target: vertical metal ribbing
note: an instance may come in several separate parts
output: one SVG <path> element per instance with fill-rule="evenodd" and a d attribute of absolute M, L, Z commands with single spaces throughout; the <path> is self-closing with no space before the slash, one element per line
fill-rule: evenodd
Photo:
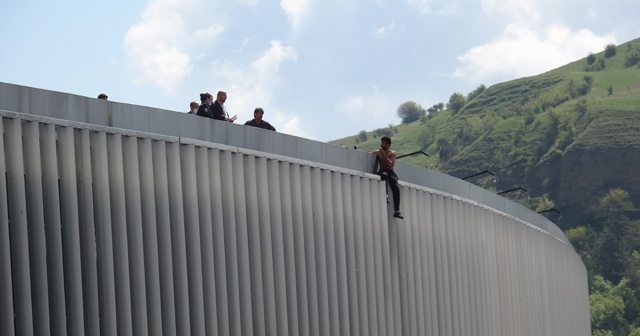
<path fill-rule="evenodd" d="M 504 224 L 502 233 L 505 240 L 506 256 L 505 254 L 507 264 L 505 273 L 507 280 L 506 286 L 508 307 L 506 312 L 509 334 L 514 335 L 518 334 L 518 327 L 520 323 L 519 318 L 519 306 L 517 300 L 518 294 L 515 290 L 515 285 L 517 281 L 518 266 L 516 264 L 516 254 L 514 254 L 515 240 L 515 227 L 512 219 L 503 217 L 502 220 Z"/>
<path fill-rule="evenodd" d="M 497 249 L 498 271 L 496 274 L 501 274 L 498 277 L 498 285 L 500 289 L 499 294 L 499 302 L 501 309 L 500 311 L 501 321 L 500 327 L 504 335 L 513 335 L 512 324 L 512 314 L 513 308 L 510 301 L 510 269 L 508 259 L 509 250 L 508 247 L 508 234 L 506 234 L 507 227 L 505 227 L 504 218 L 499 215 L 495 215 L 494 218 L 496 225 L 496 231 L 495 229 Z"/>
<path fill-rule="evenodd" d="M 368 198 L 370 206 L 369 214 L 371 218 L 370 230 L 369 234 L 371 238 L 373 250 L 371 253 L 374 265 L 373 269 L 375 280 L 376 306 L 376 321 L 379 335 L 387 335 L 391 332 L 387 326 L 387 313 L 386 308 L 391 306 L 391 302 L 384 288 L 390 284 L 385 282 L 385 260 L 383 255 L 388 254 L 385 249 L 381 236 L 382 226 L 387 227 L 386 222 L 380 210 L 384 206 L 384 192 L 380 190 L 378 180 L 368 179 L 368 186 L 370 189 Z"/>
<path fill-rule="evenodd" d="M 349 303 L 347 261 L 346 249 L 345 222 L 345 202 L 343 196 L 345 187 L 342 183 L 343 174 L 338 172 L 333 172 L 331 175 L 331 197 L 333 212 L 334 232 L 334 240 L 333 247 L 329 246 L 328 249 L 334 248 L 335 252 L 334 254 L 335 260 L 337 288 L 336 291 L 338 302 L 334 309 L 338 311 L 339 319 L 339 329 L 335 334 L 344 335 L 349 335 Z"/>
<path fill-rule="evenodd" d="M 191 332 L 196 335 L 200 335 L 205 334 L 204 299 L 202 264 L 202 252 L 200 240 L 200 221 L 198 209 L 198 188 L 199 182 L 196 177 L 195 149 L 193 145 L 180 145 L 180 157 L 182 185 L 181 190 L 183 197 L 184 221 L 184 228 L 186 247 L 186 258 L 187 264 L 188 286 L 189 311 L 191 327 Z"/>
<path fill-rule="evenodd" d="M 156 219 L 155 225 L 157 229 L 158 255 L 160 289 L 161 297 L 162 330 L 164 335 L 174 335 L 178 333 L 176 318 L 177 319 L 176 308 L 175 285 L 173 267 L 173 249 L 171 241 L 172 234 L 171 229 L 170 194 L 167 154 L 167 143 L 163 141 L 152 141 L 152 148 L 153 170 L 153 183 L 155 203 Z M 145 231 L 153 230 L 148 226 Z M 149 223 L 149 225 L 154 225 L 154 223 Z"/>
<path fill-rule="evenodd" d="M 397 220 L 388 215 L 389 222 L 396 224 L 397 236 L 398 276 L 399 274 L 400 304 L 400 316 L 404 334 L 410 335 L 416 329 L 411 327 L 411 314 L 409 304 L 408 282 L 407 257 L 407 227 Z M 391 203 L 387 205 L 388 210 L 393 206 L 393 202 L 390 196 Z M 390 192 L 389 188 L 387 186 L 387 192 Z"/>
<path fill-rule="evenodd" d="M 93 175 L 92 171 L 90 130 L 85 129 L 74 131 L 78 197 L 78 219 L 81 224 L 79 228 L 82 272 L 84 331 L 87 334 L 100 335 L 100 318 L 99 297 L 97 255 L 96 233 L 93 188 Z M 58 171 L 56 166 L 54 176 L 50 176 L 50 181 L 45 183 L 50 184 L 55 193 L 54 197 L 58 197 L 58 183 L 57 179 Z M 51 228 L 52 235 L 60 235 L 59 223 Z M 47 132 L 54 132 L 53 124 L 46 127 Z M 65 330 L 61 335 L 67 335 Z"/>
<path fill-rule="evenodd" d="M 372 196 L 370 186 L 371 181 L 367 178 L 360 178 L 361 188 L 361 192 L 360 197 L 362 201 L 361 207 L 362 227 L 362 236 L 364 264 L 364 270 L 363 274 L 366 280 L 366 285 L 367 309 L 369 324 L 369 335 L 375 336 L 379 334 L 379 324 L 377 313 L 378 303 L 378 299 L 376 291 L 376 284 L 377 282 L 375 270 L 375 252 L 373 244 L 373 232 L 374 228 L 372 214 L 372 206 L 371 202 Z"/>
<path fill-rule="evenodd" d="M 299 290 L 297 284 L 297 261 L 295 242 L 294 225 L 292 193 L 292 186 L 293 182 L 291 164 L 287 162 L 280 162 L 277 167 L 280 179 L 281 210 L 282 218 L 282 240 L 284 259 L 286 290 L 287 320 L 287 325 L 288 333 L 281 334 L 296 334 L 300 333 L 301 327 L 298 304 L 299 300 Z"/>
<path fill-rule="evenodd" d="M 529 292 L 536 286 L 530 281 L 536 278 L 535 274 L 532 275 L 528 274 L 528 270 L 532 269 L 529 261 L 529 257 L 532 253 L 528 243 L 531 238 L 537 233 L 521 223 L 516 223 L 516 227 L 519 236 L 517 240 L 518 242 L 516 246 L 521 252 L 518 253 L 520 266 L 519 279 L 516 288 L 520 295 L 519 305 L 520 305 L 522 319 L 521 330 L 523 334 L 538 335 L 539 333 L 534 333 L 535 325 L 532 321 L 535 317 L 537 310 L 535 306 L 535 301 Z"/>
<path fill-rule="evenodd" d="M 28 223 L 30 268 L 32 280 L 32 308 L 34 320 L 34 334 L 39 335 L 50 335 L 49 302 L 47 276 L 45 225 L 43 202 L 42 169 L 39 142 L 40 138 L 38 121 L 23 122 L 23 146 L 26 187 L 26 202 L 28 217 Z"/>
<path fill-rule="evenodd" d="M 215 267 L 213 239 L 212 204 L 210 181 L 211 170 L 209 164 L 208 148 L 204 147 L 195 147 L 195 179 L 197 182 L 197 192 L 196 199 L 193 201 L 197 209 L 199 221 L 200 239 L 200 245 L 202 264 L 202 274 L 203 296 L 204 311 L 205 333 L 208 335 L 218 335 L 218 322 L 216 302 L 217 302 L 216 290 Z"/>
<path fill-rule="evenodd" d="M 472 305 L 471 295 L 469 289 L 471 285 L 469 267 L 468 254 L 470 250 L 470 245 L 467 240 L 468 232 L 469 232 L 467 223 L 468 213 L 467 213 L 469 204 L 462 201 L 458 201 L 458 230 L 457 234 L 458 238 L 458 244 L 460 263 L 460 271 L 459 275 L 461 279 L 460 285 L 461 287 L 461 305 L 463 333 L 468 334 L 472 333 L 474 329 L 471 326 L 472 320 L 470 308 Z"/>
<path fill-rule="evenodd" d="M 342 174 L 341 181 L 343 186 L 342 190 L 344 209 L 344 220 L 345 252 L 347 287 L 349 326 L 351 335 L 360 335 L 360 320 L 358 308 L 358 299 L 357 290 L 358 286 L 357 279 L 357 271 L 354 240 L 355 242 L 354 218 L 352 214 L 353 205 L 352 184 L 352 177 L 346 174 Z"/>
<path fill-rule="evenodd" d="M 338 295 L 338 269 L 336 256 L 338 243 L 336 240 L 336 230 L 337 222 L 335 214 L 337 210 L 333 203 L 332 199 L 339 196 L 339 189 L 334 186 L 332 182 L 332 176 L 338 173 L 325 169 L 321 173 L 322 207 L 324 211 L 325 224 L 322 226 L 325 244 L 326 271 L 328 304 L 329 324 L 328 330 L 331 335 L 340 335 L 340 305 Z"/>
<path fill-rule="evenodd" d="M 362 335 L 370 335 L 370 323 L 368 313 L 367 287 L 365 252 L 363 227 L 362 192 L 362 179 L 358 176 L 352 176 L 352 211 L 354 231 L 354 239 L 351 244 L 354 244 L 355 258 L 354 272 L 353 276 L 357 279 L 357 284 L 356 288 L 360 327 L 360 331 Z"/>
<path fill-rule="evenodd" d="M 268 162 L 267 158 L 259 157 L 256 160 L 257 189 L 258 203 L 258 211 L 260 220 L 259 228 L 260 252 L 261 258 L 260 262 L 262 266 L 262 290 L 264 297 L 264 308 L 265 330 L 266 335 L 278 335 L 277 327 L 278 321 L 276 302 L 276 296 L 274 266 L 274 252 L 272 228 L 274 224 L 272 220 L 271 212 L 277 209 L 271 204 L 277 202 L 269 196 L 269 190 L 272 186 L 269 177 Z"/>
<path fill-rule="evenodd" d="M 5 134 L 5 143 L 7 178 L 9 225 L 13 281 L 13 288 L 15 323 L 15 331 L 17 335 L 33 335 L 33 325 L 32 298 L 31 293 L 31 279 L 29 265 L 29 255 L 25 182 L 24 175 L 24 161 L 23 157 L 21 123 L 21 119 L 4 120 Z"/>
<path fill-rule="evenodd" d="M 261 216 L 259 203 L 268 201 L 258 197 L 258 171 L 256 168 L 256 158 L 253 156 L 244 156 L 244 168 L 243 170 L 244 190 L 238 191 L 245 196 L 246 202 L 247 236 L 248 246 L 250 285 L 252 317 L 252 325 L 254 334 L 264 335 L 266 329 L 263 284 L 263 272 L 261 260 L 261 248 L 262 242 L 260 238 L 260 227 L 264 224 Z M 264 171 L 260 171 L 261 176 Z"/>
<path fill-rule="evenodd" d="M 452 325 L 452 329 L 453 335 L 462 335 L 461 324 L 461 310 L 462 306 L 460 302 L 460 287 L 458 273 L 459 264 L 460 262 L 457 248 L 456 237 L 456 233 L 458 224 L 457 219 L 457 211 L 456 206 L 458 201 L 448 197 L 445 201 L 447 206 L 446 221 L 446 244 L 449 268 L 448 267 L 450 301 Z"/>
<path fill-rule="evenodd" d="M 378 243 L 380 255 L 376 258 L 380 258 L 382 275 L 380 278 L 382 282 L 384 299 L 383 303 L 385 308 L 384 315 L 386 329 L 380 329 L 380 334 L 392 335 L 396 334 L 396 329 L 399 325 L 401 321 L 395 317 L 399 312 L 394 309 L 395 305 L 394 303 L 398 298 L 394 290 L 393 279 L 391 264 L 391 257 L 389 229 L 390 224 L 387 220 L 387 209 L 385 192 L 386 184 L 378 180 L 373 180 L 372 193 L 375 195 L 373 216 L 377 218 L 378 223 L 375 231 L 374 236 Z"/>
<path fill-rule="evenodd" d="M 234 204 L 234 199 L 236 192 L 234 189 L 233 176 L 232 153 L 228 151 L 224 151 L 220 153 L 220 169 L 218 171 L 221 176 L 220 200 L 222 205 L 223 217 L 225 256 L 225 264 L 227 279 L 229 329 L 230 335 L 240 335 L 242 332 L 242 325 L 240 303 L 239 271 L 237 239 L 236 228 L 236 214 Z"/>
<path fill-rule="evenodd" d="M 132 335 L 131 296 L 130 278 L 129 267 L 125 193 L 122 150 L 122 136 L 119 134 L 107 134 L 107 141 L 108 170 L 109 178 L 109 186 L 111 201 L 112 231 L 113 237 L 114 268 L 116 291 L 116 313 L 118 324 L 117 329 L 119 335 Z"/>
<path fill-rule="evenodd" d="M 0 334 L 10 336 L 14 335 L 15 331 L 14 316 L 14 301 L 11 262 L 11 245 L 9 225 L 8 193 L 6 174 L 7 169 L 6 165 L 7 157 L 5 154 L 5 143 L 4 138 L 6 121 L 0 116 Z"/>
<path fill-rule="evenodd" d="M 287 305 L 289 298 L 287 290 L 286 261 L 285 251 L 284 228 L 283 197 L 281 189 L 281 176 L 280 163 L 276 160 L 266 160 L 266 172 L 265 177 L 268 183 L 268 195 L 266 196 L 269 200 L 270 210 L 271 237 L 270 238 L 271 243 L 273 270 L 273 283 L 274 289 L 273 298 L 275 306 L 274 311 L 276 329 L 274 335 L 289 335 L 289 321 L 290 317 L 287 311 Z M 274 330 L 271 325 L 269 331 Z"/>
<path fill-rule="evenodd" d="M 318 310 L 319 335 L 331 335 L 331 325 L 329 313 L 327 269 L 326 246 L 324 226 L 332 225 L 331 220 L 326 212 L 327 218 L 325 221 L 325 213 L 326 209 L 323 203 L 323 196 L 322 169 L 318 168 L 312 168 L 310 172 L 311 191 L 312 213 L 313 215 L 312 222 L 315 257 L 314 268 L 316 277 Z"/>
<path fill-rule="evenodd" d="M 140 177 L 140 171 L 138 163 L 138 138 L 132 136 L 122 139 L 124 180 L 124 189 L 126 209 L 126 230 L 127 234 L 130 283 L 131 293 L 132 330 L 134 335 L 145 335 L 149 334 L 145 277 L 144 248 L 142 221 Z"/>
<path fill-rule="evenodd" d="M 420 211 L 423 206 L 419 202 L 420 192 L 413 188 L 405 188 L 405 199 L 409 209 L 410 217 L 408 222 L 411 233 L 410 237 L 412 241 L 410 254 L 413 260 L 411 266 L 413 270 L 412 278 L 414 282 L 413 289 L 415 304 L 416 326 L 416 331 L 418 335 L 426 335 L 426 324 L 428 320 L 425 311 L 424 290 L 423 285 L 424 281 L 422 266 L 422 262 L 424 257 L 421 252 L 421 247 L 425 242 L 421 241 L 420 231 L 420 227 L 425 225 L 424 217 L 421 216 Z"/>
<path fill-rule="evenodd" d="M 437 285 L 438 319 L 441 335 L 449 336 L 453 335 L 452 325 L 451 298 L 449 286 L 450 282 L 449 271 L 449 255 L 447 247 L 447 239 L 446 228 L 448 224 L 446 215 L 448 212 L 449 203 L 447 199 L 439 195 L 435 198 L 436 204 L 435 208 L 440 209 L 437 213 L 437 217 L 434 222 L 434 239 L 436 262 Z"/>
<path fill-rule="evenodd" d="M 390 265 L 393 307 L 394 335 L 402 335 L 403 332 L 408 332 L 403 322 L 404 322 L 402 311 L 402 285 L 400 273 L 400 232 L 398 226 L 398 221 L 392 220 L 388 222 L 388 230 Z M 387 209 L 389 209 L 389 204 L 381 209 L 383 210 L 382 218 L 390 218 Z M 386 193 L 387 187 L 385 181 L 380 182 L 382 190 Z"/>
<path fill-rule="evenodd" d="M 316 269 L 315 265 L 316 261 L 315 254 L 316 254 L 314 236 L 314 228 L 312 207 L 313 207 L 311 195 L 312 191 L 311 186 L 311 168 L 308 166 L 300 166 L 300 173 L 301 204 L 302 214 L 302 222 L 298 225 L 301 225 L 304 231 L 304 237 L 303 237 L 305 249 L 306 277 L 307 289 L 309 324 L 309 331 L 310 335 L 319 335 L 320 329 L 319 323 L 318 296 Z"/>
<path fill-rule="evenodd" d="M 260 335 L 265 333 L 265 318 L 264 299 L 261 257 L 261 249 L 260 228 L 263 224 L 259 207 L 259 203 L 269 201 L 259 199 L 257 178 L 256 159 L 254 156 L 244 156 L 244 191 L 239 191 L 246 196 L 246 211 L 249 264 L 251 303 L 253 333 Z"/>
<path fill-rule="evenodd" d="M 401 271 L 404 276 L 405 295 L 402 297 L 407 300 L 403 306 L 407 310 L 403 310 L 403 314 L 407 314 L 407 335 L 418 335 L 420 330 L 418 319 L 420 312 L 418 303 L 416 299 L 417 289 L 416 285 L 415 260 L 420 257 L 415 254 L 414 239 L 418 236 L 414 234 L 417 227 L 417 210 L 414 205 L 415 201 L 415 189 L 402 188 L 404 192 L 403 197 L 405 207 L 410 212 L 405 211 L 409 216 L 399 224 L 402 228 L 402 233 L 404 237 L 403 242 L 404 262 L 400 265 L 404 265 L 404 272 Z"/>
<path fill-rule="evenodd" d="M 301 182 L 301 166 L 298 164 L 291 164 L 290 169 L 290 183 L 292 219 L 293 235 L 295 262 L 296 289 L 298 313 L 298 331 L 300 335 L 309 335 L 310 332 L 308 292 L 307 271 L 306 272 L 307 263 L 305 259 L 305 243 L 303 211 L 302 207 Z"/>
<path fill-rule="evenodd" d="M 242 335 L 253 335 L 254 331 L 252 327 L 253 323 L 251 290 L 250 257 L 249 236 L 248 231 L 246 199 L 244 195 L 245 186 L 244 181 L 244 154 L 234 153 L 232 156 L 232 168 L 230 171 L 233 181 L 233 190 L 232 207 L 235 211 L 238 273 L 240 301 L 240 310 L 242 325 Z"/>
<path fill-rule="evenodd" d="M 182 193 L 182 185 L 181 176 L 179 143 L 166 143 L 167 157 L 167 176 L 168 180 L 170 228 L 171 238 L 173 271 L 177 334 L 182 334 L 186 335 L 191 334 L 188 284 L 188 277 L 184 214 L 184 205 Z"/>
<path fill-rule="evenodd" d="M 483 291 L 482 286 L 483 286 L 481 274 L 478 272 L 481 268 L 480 263 L 479 256 L 484 253 L 480 247 L 480 242 L 483 238 L 479 233 L 478 228 L 481 224 L 481 217 L 478 212 L 479 208 L 473 205 L 469 205 L 469 208 L 466 214 L 466 228 L 467 232 L 466 236 L 468 247 L 468 261 L 469 273 L 471 284 L 470 291 L 472 307 L 470 306 L 472 322 L 471 326 L 472 330 L 477 330 L 478 335 L 487 335 L 483 327 L 481 315 L 484 308 L 481 296 Z"/>
<path fill-rule="evenodd" d="M 500 266 L 498 241 L 496 232 L 497 228 L 495 221 L 496 214 L 492 211 L 485 211 L 486 234 L 487 240 L 485 246 L 488 250 L 485 264 L 488 288 L 489 307 L 488 312 L 490 312 L 489 316 L 487 317 L 488 321 L 492 321 L 490 324 L 490 335 L 503 335 L 502 326 L 501 328 L 503 316 L 500 313 L 501 301 L 500 294 L 502 291 L 499 282 L 501 278 L 498 274 Z"/>
<path fill-rule="evenodd" d="M 108 165 L 107 152 L 107 135 L 103 132 L 95 132 L 90 134 L 91 146 L 91 157 L 93 177 L 95 221 L 98 273 L 98 287 L 100 315 L 100 335 L 117 335 L 116 296 L 113 251 L 113 241 L 110 206 Z"/>
<path fill-rule="evenodd" d="M 425 314 L 429 316 L 427 321 L 426 334 L 439 335 L 437 301 L 434 250 L 433 228 L 434 214 L 434 210 L 432 206 L 432 199 L 436 197 L 428 192 L 423 192 L 420 199 L 421 209 L 421 216 L 424 220 L 420 227 L 419 234 L 422 240 L 421 248 L 421 252 L 423 260 L 422 268 L 423 272 L 423 289 L 425 305 Z"/>
<path fill-rule="evenodd" d="M 227 193 L 223 193 L 222 178 L 223 180 L 222 168 L 220 151 L 216 149 L 210 149 L 208 152 L 208 170 L 201 173 L 209 175 L 209 182 L 213 241 L 213 252 L 215 272 L 216 310 L 217 310 L 218 332 L 221 335 L 230 335 L 230 313 L 233 314 L 236 312 L 231 310 L 231 304 L 229 300 L 230 292 L 227 284 L 228 268 L 226 263 L 225 242 L 225 237 L 226 233 L 223 203 L 223 197 L 228 197 Z"/>
<path fill-rule="evenodd" d="M 140 184 L 140 189 L 141 223 L 143 239 L 142 244 L 144 260 L 146 299 L 148 331 L 149 335 L 161 335 L 163 330 L 162 325 L 162 307 L 159 264 L 158 237 L 156 223 L 157 218 L 156 213 L 156 209 L 154 185 L 154 169 L 152 144 L 150 139 L 139 139 L 137 143 L 138 149 L 138 161 Z"/>

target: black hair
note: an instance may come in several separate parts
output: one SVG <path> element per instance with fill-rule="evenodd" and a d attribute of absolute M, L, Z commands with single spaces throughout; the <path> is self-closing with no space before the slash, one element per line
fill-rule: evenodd
<path fill-rule="evenodd" d="M 214 97 L 209 93 L 201 93 L 200 96 L 200 101 L 204 103 L 207 98 L 210 97 Z"/>
<path fill-rule="evenodd" d="M 391 144 L 391 138 L 387 136 L 383 136 L 381 139 L 381 141 L 388 143 L 390 146 Z"/>

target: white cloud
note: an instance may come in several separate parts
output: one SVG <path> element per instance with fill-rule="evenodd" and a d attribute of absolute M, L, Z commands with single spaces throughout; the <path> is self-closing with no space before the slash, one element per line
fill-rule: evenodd
<path fill-rule="evenodd" d="M 536 1 L 526 0 L 482 0 L 482 8 L 485 13 L 489 15 L 502 14 L 506 14 L 514 21 L 524 23 L 522 22 L 535 23 L 540 19 L 540 11 Z"/>
<path fill-rule="evenodd" d="M 375 34 L 377 37 L 382 38 L 386 36 L 386 35 L 394 30 L 394 24 L 395 23 L 391 22 L 385 26 L 381 27 L 376 30 Z"/>
<path fill-rule="evenodd" d="M 309 10 L 310 4 L 310 0 L 281 0 L 280 5 L 287 15 L 294 29 L 300 25 L 307 14 Z"/>
<path fill-rule="evenodd" d="M 350 122 L 358 122 L 365 126 L 377 125 L 394 122 L 397 118 L 395 115 L 395 107 L 392 105 L 394 101 L 393 97 L 383 94 L 379 94 L 374 86 L 373 92 L 366 94 L 357 93 L 350 96 L 339 102 L 337 108 L 340 114 Z M 363 120 L 363 116 L 367 117 Z"/>
<path fill-rule="evenodd" d="M 183 81 L 191 75 L 193 68 L 193 62 L 190 51 L 199 45 L 211 40 L 225 29 L 220 25 L 212 25 L 196 29 L 191 29 L 188 24 L 191 14 L 187 14 L 189 8 L 194 7 L 192 3 L 186 3 L 173 0 L 150 1 L 142 13 L 140 21 L 129 28 L 124 39 L 124 47 L 130 62 L 139 73 L 138 82 L 149 82 L 169 92 L 180 86 Z"/>
<path fill-rule="evenodd" d="M 420 13 L 425 14 L 429 11 L 429 1 L 427 0 L 407 0 L 408 4 L 413 7 L 417 9 Z"/>
<path fill-rule="evenodd" d="M 295 116 L 287 120 L 285 124 L 282 132 L 288 134 L 297 136 L 309 139 L 313 139 L 315 137 L 311 133 L 307 131 L 301 126 L 301 122 L 299 116 Z"/>
<path fill-rule="evenodd" d="M 223 61 L 217 61 L 213 63 L 213 77 L 218 85 L 223 85 L 219 88 L 227 91 L 229 98 L 225 104 L 232 115 L 237 114 L 241 120 L 251 118 L 253 110 L 259 106 L 265 108 L 266 113 L 274 113 L 269 110 L 272 106 L 271 99 L 280 86 L 281 80 L 279 73 L 281 64 L 287 61 L 296 60 L 297 56 L 296 51 L 293 47 L 285 46 L 279 41 L 271 41 L 270 47 L 259 56 L 247 64 L 239 63 L 235 58 Z M 281 117 L 286 120 L 295 118 Z M 295 132 L 303 134 L 301 130 Z"/>
<path fill-rule="evenodd" d="M 535 75 L 563 65 L 585 56 L 590 52 L 598 52 L 608 43 L 615 40 L 615 36 L 598 36 L 588 30 L 573 31 L 562 25 L 551 26 L 541 33 L 526 25 L 512 23 L 508 25 L 503 35 L 486 44 L 471 48 L 465 54 L 458 57 L 463 66 L 455 71 L 454 75 L 458 77 L 464 77 L 473 82 L 478 82 L 495 77 L 499 79 L 512 78 Z"/>

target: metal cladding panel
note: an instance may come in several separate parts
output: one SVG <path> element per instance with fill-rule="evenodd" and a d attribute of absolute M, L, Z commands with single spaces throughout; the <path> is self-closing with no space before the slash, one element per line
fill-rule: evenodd
<path fill-rule="evenodd" d="M 229 135 L 238 125 L 216 123 L 225 138 L 232 138 L 237 147 L 171 138 L 31 116 L 3 112 L 0 124 L 0 274 L 0 330 L 3 335 L 42 334 L 142 335 L 175 334 L 268 335 L 424 335 L 581 335 L 590 333 L 587 275 L 580 258 L 564 240 L 546 230 L 550 223 L 497 198 L 480 202 L 486 196 L 465 182 L 410 168 L 399 169 L 399 176 L 416 174 L 421 183 L 438 183 L 440 190 L 420 186 L 411 181 L 401 183 L 403 221 L 391 217 L 393 205 L 386 202 L 387 185 L 376 176 L 338 165 L 351 159 L 343 153 L 359 152 L 291 137 L 295 145 L 285 144 L 289 139 L 275 132 L 251 133 L 248 127 L 238 135 Z M 241 147 L 269 148 L 273 146 L 306 151 L 306 160 Z M 355 166 L 371 164 L 366 152 Z"/>
<path fill-rule="evenodd" d="M 0 303 L 0 333 L 3 335 L 15 335 L 13 282 L 12 277 L 11 242 L 9 222 L 8 198 L 10 193 L 1 191 L 8 190 L 7 185 L 7 177 L 6 154 L 4 136 L 0 136 L 0 297 L 4 301 Z M 4 135 L 6 121 L 0 117 L 0 128 Z M 2 89 L 1 93 L 4 101 L 6 93 Z"/>

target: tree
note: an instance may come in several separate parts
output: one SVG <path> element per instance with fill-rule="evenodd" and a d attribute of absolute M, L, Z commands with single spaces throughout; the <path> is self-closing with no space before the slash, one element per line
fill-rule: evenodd
<path fill-rule="evenodd" d="M 466 102 L 466 100 L 464 95 L 460 93 L 453 93 L 451 96 L 447 105 L 447 108 L 452 110 L 454 114 L 455 113 L 459 112 Z"/>
<path fill-rule="evenodd" d="M 402 120 L 402 124 L 407 124 L 420 119 L 422 116 L 427 115 L 425 111 L 420 105 L 413 101 L 408 101 L 403 103 L 399 106 L 397 110 L 397 114 Z"/>
<path fill-rule="evenodd" d="M 613 287 L 611 283 L 599 275 L 595 275 L 591 284 L 592 292 L 589 297 L 591 323 L 593 331 L 593 335 L 626 335 L 625 331 L 628 331 L 628 325 L 624 318 L 625 305 L 623 299 L 619 294 L 619 288 Z"/>
<path fill-rule="evenodd" d="M 616 45 L 612 43 L 611 43 L 605 46 L 605 55 L 604 53 L 605 58 L 609 58 L 615 56 L 617 51 L 616 49 Z"/>
<path fill-rule="evenodd" d="M 631 258 L 633 250 L 640 250 L 640 240 L 638 237 L 640 234 L 640 225 L 638 225 L 638 221 L 634 221 L 629 218 L 629 214 L 637 212 L 637 210 L 632 202 L 628 193 L 620 188 L 616 188 L 609 191 L 600 201 L 598 206 L 594 209 L 597 221 L 594 226 L 597 229 L 601 229 L 600 239 L 598 244 L 599 254 L 599 264 L 601 268 L 601 274 L 608 280 L 618 283 L 624 274 L 626 267 L 632 262 Z"/>
<path fill-rule="evenodd" d="M 595 61 L 596 60 L 596 56 L 592 53 L 590 52 L 587 57 L 587 63 L 588 65 L 592 65 Z"/>
<path fill-rule="evenodd" d="M 467 95 L 467 101 L 470 101 L 486 90 L 486 86 L 482 84 L 475 89 L 475 90 L 471 92 Z"/>
<path fill-rule="evenodd" d="M 358 134 L 357 139 L 359 142 L 363 142 L 367 141 L 368 137 L 367 136 L 367 132 L 364 130 L 363 130 Z"/>

